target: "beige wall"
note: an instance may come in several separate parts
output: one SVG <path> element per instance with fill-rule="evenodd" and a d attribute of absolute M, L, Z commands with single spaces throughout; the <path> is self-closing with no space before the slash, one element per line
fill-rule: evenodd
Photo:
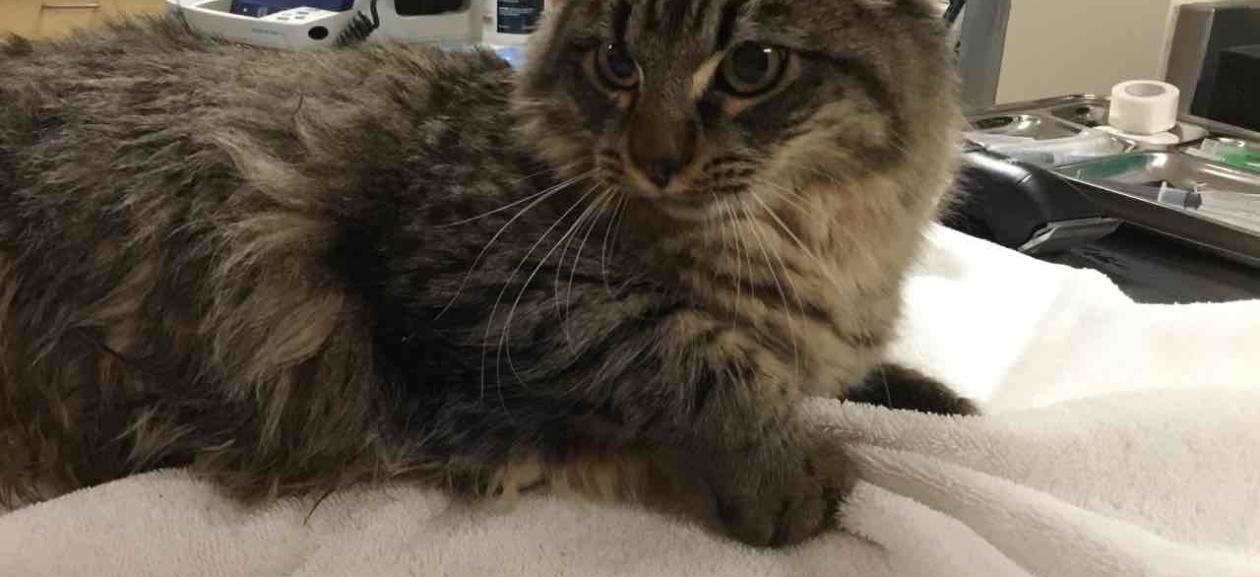
<path fill-rule="evenodd" d="M 13 33 L 32 38 L 43 38 L 61 36 L 73 29 L 96 25 L 109 18 L 128 13 L 160 13 L 164 8 L 164 0 L 0 0 L 0 34 Z"/>
<path fill-rule="evenodd" d="M 1010 24 L 1008 25 L 1001 77 L 997 93 L 997 103 L 1003 103 L 1079 93 L 1109 93 L 1112 86 L 1121 81 L 1140 78 L 1162 78 L 1165 36 L 1172 0 L 1012 0 Z"/>

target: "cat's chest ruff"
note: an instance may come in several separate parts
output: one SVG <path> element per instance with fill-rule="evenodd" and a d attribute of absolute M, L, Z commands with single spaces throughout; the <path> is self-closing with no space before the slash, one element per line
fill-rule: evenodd
<path fill-rule="evenodd" d="M 777 280 L 764 280 L 751 271 L 746 261 L 740 277 L 694 271 L 686 274 L 683 283 L 693 307 L 679 316 L 671 331 L 679 347 L 695 347 L 692 356 L 709 357 L 716 352 L 736 359 L 755 358 L 760 372 L 772 379 L 792 382 L 805 394 L 825 396 L 837 394 L 844 385 L 859 380 L 878 362 L 883 350 L 883 340 L 870 335 L 882 333 L 882 327 L 869 326 L 858 296 L 821 275 L 800 276 L 779 274 Z"/>

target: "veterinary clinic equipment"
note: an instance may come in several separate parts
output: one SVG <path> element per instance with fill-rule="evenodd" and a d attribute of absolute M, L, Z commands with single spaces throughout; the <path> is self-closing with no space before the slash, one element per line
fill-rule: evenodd
<path fill-rule="evenodd" d="M 198 32 L 234 41 L 272 48 L 299 49 L 358 42 L 388 40 L 449 46 L 466 46 L 477 43 L 499 46 L 520 46 L 536 27 L 545 7 L 544 0 L 167 0 L 168 12 Z"/>

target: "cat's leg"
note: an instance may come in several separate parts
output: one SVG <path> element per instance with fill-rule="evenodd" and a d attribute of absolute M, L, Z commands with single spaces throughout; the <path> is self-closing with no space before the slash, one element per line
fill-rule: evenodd
<path fill-rule="evenodd" d="M 864 381 L 846 389 L 843 396 L 846 401 L 883 406 L 892 409 L 898 409 L 945 415 L 974 415 L 980 412 L 973 402 L 960 396 L 942 383 L 917 371 L 893 364 L 885 364 L 872 371 Z"/>
<path fill-rule="evenodd" d="M 836 513 L 856 480 L 841 446 L 813 443 L 808 435 L 786 423 L 781 422 L 761 429 L 755 439 L 738 434 L 747 444 L 737 447 L 702 442 L 670 448 L 657 453 L 652 465 L 660 480 L 657 496 L 665 495 L 673 505 L 724 533 L 750 545 L 776 547 L 800 543 L 833 526 Z"/>
<path fill-rule="evenodd" d="M 694 350 L 698 363 L 666 363 L 673 367 L 690 365 L 689 369 L 671 375 L 689 374 L 691 378 L 675 380 L 671 388 L 691 392 L 650 421 L 657 423 L 645 436 L 656 439 L 651 465 L 666 493 L 677 504 L 735 538 L 756 546 L 781 546 L 801 542 L 829 527 L 842 500 L 851 490 L 856 479 L 841 446 L 818 440 L 812 430 L 797 423 L 795 413 L 804 393 L 791 378 L 792 370 L 779 358 L 734 330 L 721 336 L 711 337 L 714 348 Z"/>
<path fill-rule="evenodd" d="M 746 358 L 718 374 L 744 376 L 713 385 L 726 395 L 697 413 L 691 438 L 660 451 L 654 464 L 668 481 L 671 498 L 739 540 L 755 545 L 780 546 L 800 542 L 829 527 L 837 510 L 855 483 L 854 471 L 845 458 L 844 448 L 812 434 L 796 423 L 792 413 L 796 398 L 785 385 L 746 365 Z M 926 375 L 895 365 L 885 365 L 874 371 L 869 378 L 846 392 L 846 400 L 939 414 L 968 415 L 979 413 L 974 404 Z"/>
<path fill-rule="evenodd" d="M 506 461 L 461 455 L 459 459 L 446 461 L 445 485 L 473 497 L 509 498 L 537 487 L 598 502 L 632 502 L 698 522 L 719 533 L 754 546 L 778 547 L 800 543 L 832 527 L 835 516 L 857 479 L 840 445 L 812 441 L 807 432 L 786 421 L 767 421 L 759 426 L 746 419 L 734 418 L 726 426 L 704 427 L 709 430 L 675 442 L 657 442 L 650 445 L 570 447 L 560 451 L 550 446 L 515 445 Z"/>

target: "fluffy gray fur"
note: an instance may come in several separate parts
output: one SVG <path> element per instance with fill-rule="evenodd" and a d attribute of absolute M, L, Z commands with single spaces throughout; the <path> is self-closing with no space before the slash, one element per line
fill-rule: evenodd
<path fill-rule="evenodd" d="M 925 410 L 967 412 L 970 405 L 921 375 L 881 364 L 899 307 L 901 281 L 951 180 L 957 113 L 944 34 L 924 0 L 568 0 L 552 15 L 519 76 L 488 52 L 450 53 L 393 44 L 290 54 L 206 41 L 164 21 L 131 21 L 57 42 L 6 41 L 0 52 L 0 500 L 27 500 L 161 466 L 186 465 L 246 500 L 335 489 L 357 482 L 409 477 L 474 495 L 512 493 L 544 482 L 611 496 L 635 496 L 697 514 L 750 544 L 793 544 L 824 528 L 852 482 L 840 448 L 812 446 L 791 418 L 797 399 L 853 394 Z M 781 56 L 782 75 L 754 95 L 734 88 L 769 65 L 758 54 Z"/>

